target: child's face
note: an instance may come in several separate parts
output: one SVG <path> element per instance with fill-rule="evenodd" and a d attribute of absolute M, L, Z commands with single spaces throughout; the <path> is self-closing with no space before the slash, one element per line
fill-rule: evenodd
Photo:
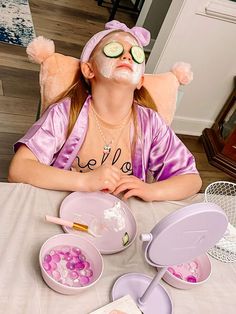
<path fill-rule="evenodd" d="M 134 37 L 127 33 L 123 32 L 119 32 L 108 35 L 104 38 L 99 44 L 96 48 L 90 61 L 94 64 L 94 71 L 95 77 L 100 75 L 108 79 L 114 80 L 118 82 L 122 82 L 127 84 L 131 84 L 137 86 L 140 82 L 142 80 L 144 63 L 140 63 L 136 62 L 134 58 L 131 54 L 131 48 L 138 45 L 138 44 Z M 117 43 L 122 44 L 119 46 L 123 46 L 123 52 L 119 56 L 115 57 L 111 57 L 107 56 L 104 52 L 104 47 L 111 43 Z"/>

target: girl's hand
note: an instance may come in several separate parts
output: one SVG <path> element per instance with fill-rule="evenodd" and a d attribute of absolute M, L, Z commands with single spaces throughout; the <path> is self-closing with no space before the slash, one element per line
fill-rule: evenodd
<path fill-rule="evenodd" d="M 145 201 L 153 201 L 153 188 L 152 184 L 149 184 L 144 182 L 138 178 L 134 176 L 129 175 L 126 175 L 122 176 L 119 182 L 118 186 L 112 194 L 117 195 L 122 192 L 127 191 L 124 195 L 124 199 L 127 199 L 133 196 L 137 196 Z"/>
<path fill-rule="evenodd" d="M 84 183 L 84 191 L 92 192 L 95 191 L 99 191 L 104 190 L 110 193 L 112 193 L 117 187 L 121 177 L 121 171 L 115 166 L 105 165 L 103 165 L 92 171 L 83 174 L 84 178 L 85 178 Z"/>

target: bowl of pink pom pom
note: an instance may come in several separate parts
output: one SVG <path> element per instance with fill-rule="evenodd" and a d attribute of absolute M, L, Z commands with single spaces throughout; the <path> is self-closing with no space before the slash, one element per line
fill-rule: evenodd
<path fill-rule="evenodd" d="M 179 289 L 190 289 L 199 286 L 207 281 L 211 274 L 211 263 L 209 258 L 207 254 L 202 255 L 195 258 L 189 262 L 178 265 L 169 266 L 162 279 L 172 286 Z"/>
<path fill-rule="evenodd" d="M 87 240 L 76 235 L 72 234 L 58 234 L 48 239 L 41 247 L 39 255 L 39 260 L 42 276 L 47 285 L 54 290 L 63 294 L 76 294 L 94 285 L 100 278 L 104 268 L 102 256 L 95 246 Z"/>

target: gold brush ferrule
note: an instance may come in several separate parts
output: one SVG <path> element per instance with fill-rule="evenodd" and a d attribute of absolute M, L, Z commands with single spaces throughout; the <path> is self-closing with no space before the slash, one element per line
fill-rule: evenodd
<path fill-rule="evenodd" d="M 83 224 L 77 223 L 73 223 L 72 229 L 73 228 L 74 230 L 85 231 L 83 232 L 88 232 L 88 226 Z"/>

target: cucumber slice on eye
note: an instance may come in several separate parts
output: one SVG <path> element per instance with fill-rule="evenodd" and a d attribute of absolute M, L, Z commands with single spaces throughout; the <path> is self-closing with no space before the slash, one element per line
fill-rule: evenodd
<path fill-rule="evenodd" d="M 111 42 L 104 46 L 103 51 L 104 54 L 108 57 L 112 58 L 116 58 L 120 56 L 123 52 L 124 50 L 123 46 L 119 43 L 115 42 Z"/>
<path fill-rule="evenodd" d="M 133 46 L 130 51 L 131 54 L 134 61 L 139 64 L 143 63 L 145 59 L 145 55 L 143 49 L 141 47 L 137 46 Z"/>

